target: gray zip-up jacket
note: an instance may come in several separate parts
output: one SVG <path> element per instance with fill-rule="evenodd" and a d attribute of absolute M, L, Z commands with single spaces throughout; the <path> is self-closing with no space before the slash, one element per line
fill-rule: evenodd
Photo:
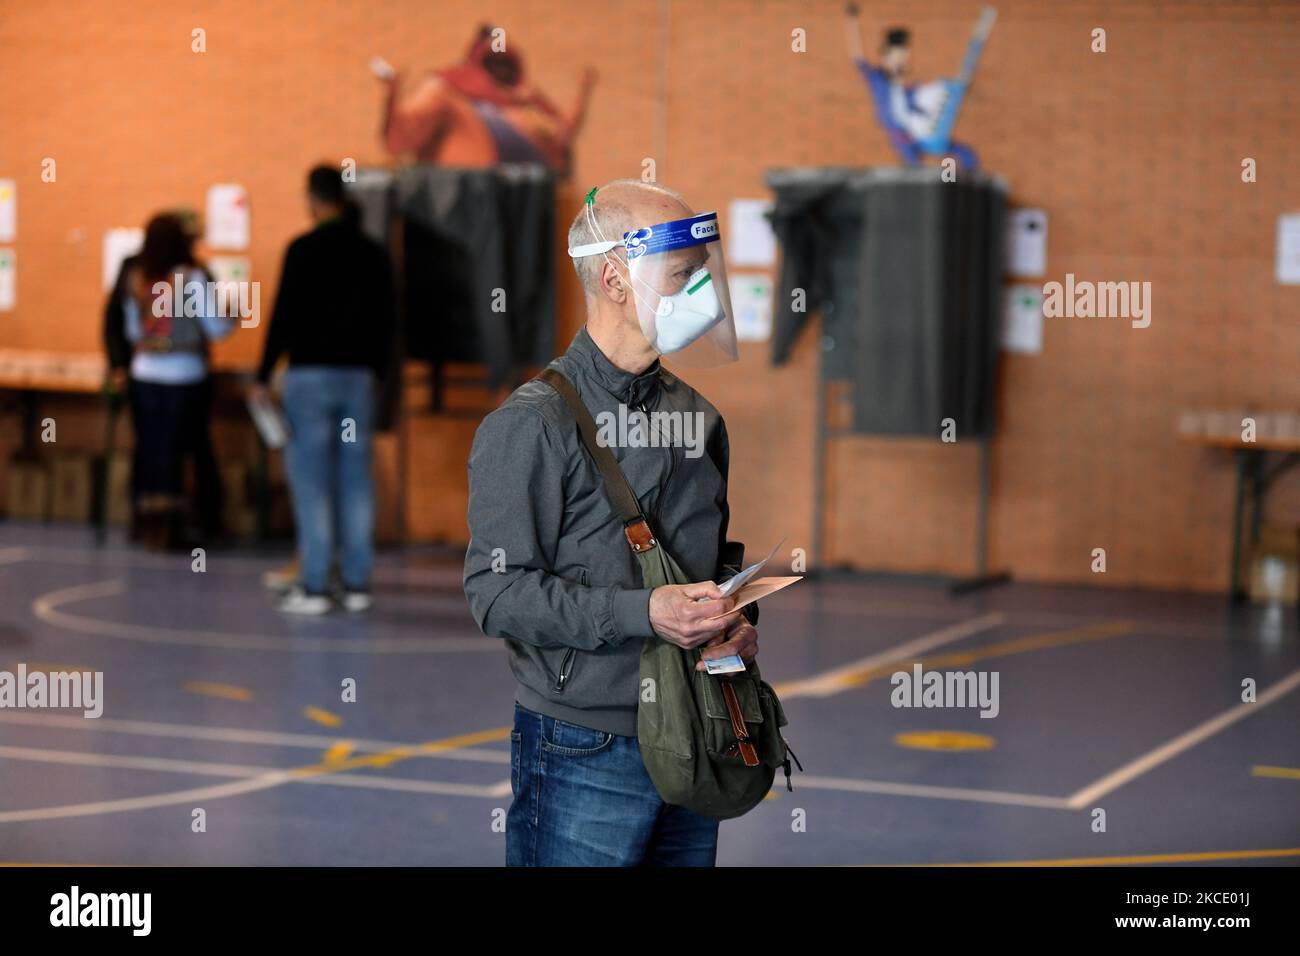
<path fill-rule="evenodd" d="M 464 566 L 464 586 L 473 616 L 486 635 L 504 638 L 517 684 L 516 700 L 527 708 L 578 725 L 625 736 L 636 736 L 640 652 L 645 638 L 653 634 L 648 615 L 649 595 L 595 464 L 582 445 L 577 426 L 559 395 L 545 383 L 532 381 L 520 387 L 479 425 L 469 459 L 469 545 Z M 565 354 L 550 364 L 570 379 L 598 425 L 610 423 L 610 437 L 628 439 L 610 445 L 655 534 L 693 581 L 716 580 L 735 574 L 739 545 L 726 546 L 728 443 L 724 422 L 715 407 L 657 363 L 638 376 L 619 369 L 595 346 L 584 325 Z M 682 412 L 676 445 L 626 429 L 619 437 L 620 404 L 625 423 L 641 418 L 664 426 L 672 420 L 655 412 Z"/>

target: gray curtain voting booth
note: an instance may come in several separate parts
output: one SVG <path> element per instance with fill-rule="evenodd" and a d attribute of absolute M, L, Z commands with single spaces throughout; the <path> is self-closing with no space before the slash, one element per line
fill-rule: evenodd
<path fill-rule="evenodd" d="M 820 556 L 824 443 L 846 433 L 939 440 L 943 421 L 951 418 L 955 437 L 981 443 L 978 572 L 983 575 L 988 484 L 987 444 L 994 430 L 994 389 L 1001 323 L 1003 226 L 1007 189 L 997 178 L 960 171 L 956 182 L 944 182 L 939 168 L 837 168 L 773 169 L 766 180 L 776 195 L 772 223 L 782 250 L 773 322 L 772 361 L 778 366 L 787 360 L 810 315 L 822 314 L 821 362 L 818 383 L 816 553 Z M 835 431 L 826 426 L 825 389 L 830 382 L 848 383 L 853 415 L 848 430 Z"/>
<path fill-rule="evenodd" d="M 937 436 L 941 419 L 953 417 L 959 437 L 988 437 L 993 429 L 992 391 L 998 345 L 1002 275 L 1002 238 L 1005 189 L 998 181 L 962 173 L 962 182 L 942 183 L 938 169 L 825 169 L 773 170 L 767 181 L 777 195 L 772 221 L 783 250 L 773 342 L 773 364 L 784 363 L 808 315 L 822 311 L 825 358 L 822 369 L 824 381 L 851 381 L 854 401 L 853 430 L 861 434 Z M 807 292 L 803 312 L 797 310 L 796 288 Z"/>

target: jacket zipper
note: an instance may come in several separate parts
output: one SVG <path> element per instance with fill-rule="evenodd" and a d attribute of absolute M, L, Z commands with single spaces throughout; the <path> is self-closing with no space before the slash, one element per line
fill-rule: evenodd
<path fill-rule="evenodd" d="M 669 443 L 665 445 L 669 456 L 669 468 L 662 487 L 668 489 L 675 470 L 677 459 L 673 445 Z M 658 507 L 650 517 L 653 519 L 651 526 L 653 532 L 659 527 L 659 519 Z M 645 400 L 639 404 L 639 410 L 646 415 L 648 420 L 649 413 Z M 663 499 L 662 491 L 658 498 Z M 660 504 L 658 499 L 656 505 Z"/>
<path fill-rule="evenodd" d="M 573 660 L 576 653 L 576 648 L 569 648 L 566 653 L 562 661 L 558 677 L 554 688 L 557 693 L 562 693 L 568 680 Z"/>

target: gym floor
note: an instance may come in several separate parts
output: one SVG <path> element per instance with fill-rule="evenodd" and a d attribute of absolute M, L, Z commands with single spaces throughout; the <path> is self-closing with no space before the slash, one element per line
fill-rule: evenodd
<path fill-rule="evenodd" d="M 0 863 L 244 865 L 500 865 L 505 855 L 499 819 L 510 801 L 509 728 L 513 688 L 503 646 L 477 632 L 461 592 L 459 553 L 417 549 L 381 554 L 372 613 L 286 620 L 259 579 L 287 555 L 212 550 L 200 575 L 187 555 L 146 554 L 113 537 L 99 547 L 84 527 L 0 524 L 0 669 L 103 671 L 104 716 L 89 720 L 76 711 L 0 709 Z M 746 817 L 721 825 L 720 865 L 1064 863 L 1210 863 L 1295 865 L 1300 861 L 1300 642 L 1294 609 L 1230 608 L 1216 596 L 1012 584 L 954 598 L 938 583 L 834 577 L 806 581 L 765 601 L 760 626 L 763 675 L 780 690 L 790 722 L 785 735 L 805 768 Z M 889 676 L 918 662 L 926 669 L 997 671 L 1000 713 L 986 720 L 974 709 L 895 708 Z M 340 701 L 345 679 L 356 681 L 356 702 Z M 1256 701 L 1241 703 L 1246 679 L 1255 681 Z M 195 808 L 204 810 L 205 832 L 192 830 Z"/>

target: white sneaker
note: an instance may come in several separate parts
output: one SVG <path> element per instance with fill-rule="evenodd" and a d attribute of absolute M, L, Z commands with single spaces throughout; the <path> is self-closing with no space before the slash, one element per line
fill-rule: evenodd
<path fill-rule="evenodd" d="M 339 602 L 343 609 L 350 612 L 362 612 L 370 609 L 373 603 L 370 591 L 343 591 L 339 598 Z"/>
<path fill-rule="evenodd" d="M 332 608 L 332 603 L 327 595 L 313 595 L 307 593 L 299 586 L 291 589 L 281 600 L 277 605 L 277 609 L 284 613 L 304 615 L 322 615 L 328 613 Z"/>

